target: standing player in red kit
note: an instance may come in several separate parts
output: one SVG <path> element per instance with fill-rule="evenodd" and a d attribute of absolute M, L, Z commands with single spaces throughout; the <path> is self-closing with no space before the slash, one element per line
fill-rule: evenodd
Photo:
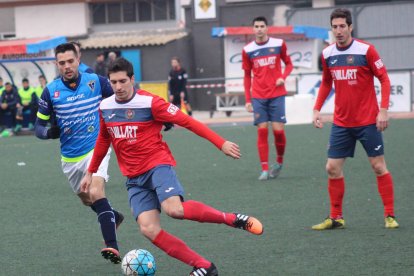
<path fill-rule="evenodd" d="M 286 122 L 285 111 L 285 96 L 287 92 L 284 85 L 286 77 L 290 74 L 293 68 L 291 60 L 287 52 L 287 48 L 285 43 L 282 39 L 272 38 L 267 35 L 268 30 L 266 17 L 256 17 L 253 21 L 253 31 L 255 35 L 255 40 L 246 45 L 243 49 L 242 54 L 242 65 L 244 72 L 244 85 L 246 104 L 246 110 L 249 112 L 254 112 L 254 123 L 257 127 L 258 136 L 257 145 L 262 171 L 258 179 L 263 180 L 277 177 L 282 169 L 283 160 L 286 144 L 286 138 L 284 128 Z M 268 125 L 271 121 L 277 155 L 276 163 L 272 165 L 269 173 L 268 155 L 269 155 L 268 132 Z M 284 71 L 282 71 L 281 60 L 285 65 Z M 252 72 L 253 74 L 253 85 L 252 82 Z"/>
<path fill-rule="evenodd" d="M 323 50 L 323 71 L 322 82 L 314 108 L 313 123 L 316 128 L 323 128 L 320 111 L 334 83 L 335 87 L 335 101 L 334 120 L 330 135 L 326 168 L 328 175 L 328 190 L 330 198 L 330 216 L 321 223 L 313 226 L 313 230 L 321 230 L 343 228 L 345 224 L 342 212 L 342 205 L 345 184 L 343 170 L 343 166 L 347 157 L 353 157 L 357 140 L 360 141 L 368 156 L 369 161 L 377 179 L 378 190 L 384 205 L 385 228 L 399 228 L 394 215 L 394 203 L 393 180 L 391 174 L 387 169 L 384 157 L 384 148 L 382 133 L 388 126 L 388 113 L 390 90 L 390 81 L 385 67 L 374 46 L 363 41 L 352 38 L 352 18 L 349 10 L 340 8 L 333 11 L 330 18 L 332 31 L 336 39 L 336 43 L 330 45 Z M 381 86 L 381 103 L 379 109 L 374 86 L 374 76 L 379 79 Z"/>
<path fill-rule="evenodd" d="M 126 59 L 118 58 L 108 69 L 109 79 L 115 94 L 101 102 L 100 109 L 100 130 L 93 157 L 86 175 L 82 182 L 82 189 L 87 191 L 90 183 L 92 173 L 96 171 L 111 143 L 117 156 L 119 166 L 121 171 L 127 178 L 126 186 L 128 191 L 130 207 L 143 235 L 149 239 L 156 246 L 171 256 L 189 265 L 194 267 L 190 275 L 219 275 L 215 265 L 191 249 L 181 240 L 161 228 L 159 212 L 162 208 L 167 215 L 173 218 L 220 224 L 226 224 L 231 227 L 240 228 L 257 235 L 261 235 L 263 231 L 263 226 L 256 218 L 236 213 L 226 213 L 215 209 L 203 203 L 192 200 L 184 201 L 184 191 L 173 168 L 176 163 L 167 144 L 163 141 L 160 132 L 164 122 L 170 122 L 186 128 L 211 142 L 226 155 L 236 159 L 241 157 L 238 145 L 224 139 L 203 124 L 181 112 L 177 106 L 166 102 L 161 98 L 142 90 L 134 90 L 133 66 Z"/>

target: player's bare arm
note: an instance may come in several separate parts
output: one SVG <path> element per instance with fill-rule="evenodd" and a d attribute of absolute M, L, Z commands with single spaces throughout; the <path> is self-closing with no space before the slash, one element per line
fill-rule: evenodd
<path fill-rule="evenodd" d="M 380 110 L 377 116 L 377 119 L 376 126 L 378 130 L 379 131 L 383 131 L 388 127 L 389 121 L 388 113 L 387 109 L 383 108 L 380 108 Z"/>
<path fill-rule="evenodd" d="M 235 159 L 240 159 L 241 155 L 240 150 L 238 145 L 234 143 L 229 141 L 225 141 L 221 149 L 222 152 L 228 156 L 229 156 Z"/>
<path fill-rule="evenodd" d="M 323 128 L 322 117 L 321 119 L 320 111 L 316 110 L 314 110 L 313 113 L 313 124 L 315 128 Z"/>

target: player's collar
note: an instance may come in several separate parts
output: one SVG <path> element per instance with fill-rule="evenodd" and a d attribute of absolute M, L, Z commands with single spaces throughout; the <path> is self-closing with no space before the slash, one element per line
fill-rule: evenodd
<path fill-rule="evenodd" d="M 338 51 L 345 51 L 351 47 L 354 41 L 353 37 L 352 40 L 350 44 L 344 47 L 337 46 L 339 45 L 337 44 L 336 43 L 336 47 Z"/>
<path fill-rule="evenodd" d="M 77 79 L 74 81 L 67 81 L 63 79 L 65 78 L 61 77 L 61 79 L 62 81 L 65 86 L 72 90 L 76 90 L 79 85 L 81 79 L 81 75 L 82 76 L 80 72 L 79 71 Z"/>

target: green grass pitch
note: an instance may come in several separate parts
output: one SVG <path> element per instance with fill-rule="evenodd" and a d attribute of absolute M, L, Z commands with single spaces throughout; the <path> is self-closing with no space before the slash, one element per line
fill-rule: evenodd
<path fill-rule="evenodd" d="M 262 182 L 256 180 L 260 171 L 256 148 L 256 129 L 251 125 L 213 128 L 226 138 L 239 144 L 242 150 L 242 159 L 234 160 L 227 158 L 208 142 L 185 130 L 177 129 L 163 134 L 178 162 L 176 170 L 186 192 L 186 198 L 202 201 L 224 211 L 239 212 L 254 215 L 264 223 L 265 231 L 262 236 L 255 236 L 243 231 L 222 225 L 204 224 L 188 221 L 173 220 L 162 214 L 162 225 L 167 231 L 178 236 L 199 253 L 215 263 L 222 275 L 414 275 L 414 218 L 413 214 L 414 182 L 414 120 L 392 120 L 390 128 L 384 133 L 386 160 L 395 182 L 396 214 L 401 227 L 395 230 L 384 229 L 382 205 L 377 189 L 375 178 L 362 148 L 358 144 L 355 158 L 347 160 L 345 167 L 346 191 L 344 202 L 346 229 L 320 232 L 310 230 L 310 226 L 321 221 L 328 215 L 329 205 L 325 170 L 326 150 L 330 125 L 319 131 L 308 125 L 286 127 L 288 143 L 283 171 L 278 179 Z M 99 253 L 103 245 L 95 213 L 81 205 L 79 200 L 72 192 L 60 168 L 58 141 L 43 141 L 30 136 L 0 139 L 1 172 L 0 201 L 1 218 L 0 235 L 1 254 L 0 263 L 0 275 L 121 275 L 120 265 L 114 265 L 103 259 Z M 112 205 L 127 216 L 118 233 L 121 254 L 137 248 L 147 249 L 154 255 L 158 267 L 157 275 L 188 275 L 191 268 L 168 256 L 154 246 L 141 235 L 130 213 L 124 186 L 125 179 L 120 174 L 113 154 L 110 167 L 111 177 L 106 190 Z M 271 141 L 271 161 L 275 158 L 274 147 Z"/>

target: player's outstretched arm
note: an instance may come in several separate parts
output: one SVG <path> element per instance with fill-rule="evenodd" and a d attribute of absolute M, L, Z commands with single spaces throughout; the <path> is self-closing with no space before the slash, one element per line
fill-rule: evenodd
<path fill-rule="evenodd" d="M 226 140 L 222 146 L 221 151 L 228 156 L 229 156 L 235 159 L 240 159 L 241 155 L 240 150 L 238 145 L 234 143 Z"/>
<path fill-rule="evenodd" d="M 88 172 L 87 171 L 85 175 L 82 179 L 80 184 L 80 188 L 81 192 L 86 193 L 90 192 L 89 191 L 89 188 L 92 182 L 92 173 Z"/>

